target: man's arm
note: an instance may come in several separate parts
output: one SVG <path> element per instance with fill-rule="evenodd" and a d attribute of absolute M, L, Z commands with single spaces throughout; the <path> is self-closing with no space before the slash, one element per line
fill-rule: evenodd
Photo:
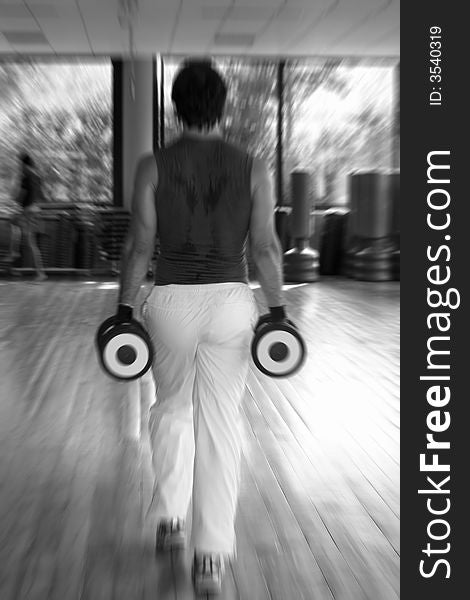
<path fill-rule="evenodd" d="M 253 204 L 250 225 L 250 246 L 252 257 L 256 267 L 258 280 L 264 293 L 269 308 L 284 305 L 282 289 L 283 280 L 282 273 L 282 250 L 275 231 L 274 216 L 275 203 L 273 189 L 272 179 L 266 166 L 262 161 L 255 159 L 253 163 L 251 181 L 252 200 Z"/>
<path fill-rule="evenodd" d="M 131 222 L 123 248 L 121 266 L 120 289 L 118 303 L 134 306 L 143 280 L 147 272 L 149 262 L 153 254 L 156 234 L 156 213 L 154 195 L 158 180 L 157 167 L 153 155 L 147 155 L 142 158 L 138 164 L 133 189 Z"/>

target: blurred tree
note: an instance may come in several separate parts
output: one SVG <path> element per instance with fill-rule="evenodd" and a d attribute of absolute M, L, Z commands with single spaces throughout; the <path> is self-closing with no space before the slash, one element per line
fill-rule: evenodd
<path fill-rule="evenodd" d="M 374 169 L 391 166 L 392 117 L 391 104 L 392 94 L 391 69 L 349 66 L 333 63 L 323 70 L 314 67 L 311 76 L 307 71 L 313 67 L 301 63 L 290 70 L 286 78 L 290 85 L 286 85 L 286 94 L 293 94 L 295 100 L 287 103 L 286 113 L 284 201 L 290 204 L 290 172 L 295 168 L 307 169 L 312 175 L 312 194 L 317 206 L 328 206 L 334 204 L 343 204 L 347 202 L 347 174 L 355 169 L 363 168 Z"/>
<path fill-rule="evenodd" d="M 277 139 L 277 110 L 278 102 L 276 89 L 277 81 L 277 69 L 274 63 L 265 62 L 248 64 L 244 61 L 232 59 L 220 64 L 221 71 L 229 83 L 229 90 L 223 124 L 223 130 L 228 140 L 238 144 L 268 162 L 273 171 L 275 167 L 275 163 Z"/>
<path fill-rule="evenodd" d="M 19 175 L 17 157 L 20 151 L 29 151 L 35 158 L 43 178 L 43 187 L 46 197 L 51 200 L 81 201 L 86 200 L 110 201 L 112 194 L 112 135 L 111 64 L 90 65 L 72 61 L 68 64 L 41 63 L 30 60 L 16 63 L 10 62 L 0 63 L 0 206 L 13 207 L 12 199 Z"/>
<path fill-rule="evenodd" d="M 86 173 L 86 181 L 81 182 L 85 197 L 103 201 L 110 201 L 112 192 L 112 116 L 110 106 L 103 105 L 99 98 L 95 97 L 88 100 L 76 114 L 79 124 L 74 133 L 73 144 L 74 149 L 82 155 L 82 172 Z"/>
<path fill-rule="evenodd" d="M 294 121 L 304 103 L 321 87 L 340 95 L 344 94 L 347 84 L 344 77 L 338 71 L 341 61 L 334 59 L 327 59 L 323 64 L 315 65 L 298 61 L 289 61 L 285 69 L 284 96 L 284 140 L 287 153 L 286 161 L 289 161 L 289 151 L 292 147 L 294 127 Z"/>
<path fill-rule="evenodd" d="M 21 84 L 19 75 L 15 65 L 5 62 L 0 64 L 0 108 L 2 111 L 6 110 L 6 106 L 13 101 L 15 97 L 19 95 L 21 88 Z"/>

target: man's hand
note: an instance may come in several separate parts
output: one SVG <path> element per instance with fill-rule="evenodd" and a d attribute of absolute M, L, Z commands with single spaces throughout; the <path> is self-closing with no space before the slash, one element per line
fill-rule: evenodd
<path fill-rule="evenodd" d="M 262 325 L 265 323 L 279 323 L 287 321 L 287 317 L 284 306 L 277 306 L 275 307 L 269 307 L 269 313 L 260 316 L 257 322 L 255 327 L 255 331 Z"/>
<path fill-rule="evenodd" d="M 147 272 L 149 262 L 154 250 L 157 224 L 154 194 L 158 183 L 158 175 L 154 155 L 146 155 L 140 161 L 137 168 L 134 184 L 131 221 L 128 234 L 124 243 L 121 266 L 120 289 L 118 303 L 134 306 L 142 282 Z"/>
<path fill-rule="evenodd" d="M 124 304 L 118 304 L 118 307 L 116 317 L 116 321 L 120 323 L 131 323 L 133 316 L 133 309 L 131 306 Z"/>

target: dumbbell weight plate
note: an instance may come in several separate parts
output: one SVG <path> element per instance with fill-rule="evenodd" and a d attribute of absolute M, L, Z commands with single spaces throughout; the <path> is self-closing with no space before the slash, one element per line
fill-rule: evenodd
<path fill-rule="evenodd" d="M 151 366 L 153 359 L 153 349 L 148 333 L 136 322 L 126 324 L 115 324 L 111 327 L 100 327 L 99 332 L 105 330 L 97 339 L 99 355 L 104 370 L 111 376 L 120 380 L 132 380 L 142 376 Z"/>
<path fill-rule="evenodd" d="M 96 342 L 99 346 L 100 340 L 105 333 L 107 331 L 117 323 L 117 317 L 118 316 L 114 315 L 108 318 L 100 325 L 96 334 Z"/>
<path fill-rule="evenodd" d="M 274 377 L 286 377 L 293 374 L 299 370 L 305 359 L 306 351 L 304 342 L 301 336 L 295 328 L 288 323 L 271 323 L 263 323 L 256 332 L 252 344 L 252 356 L 255 364 L 260 371 L 269 376 Z"/>

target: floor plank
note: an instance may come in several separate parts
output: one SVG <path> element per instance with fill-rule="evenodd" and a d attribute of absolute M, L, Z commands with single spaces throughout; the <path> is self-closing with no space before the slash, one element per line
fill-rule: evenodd
<path fill-rule="evenodd" d="M 287 311 L 306 337 L 309 357 L 302 372 L 286 380 L 267 379 L 252 366 L 242 407 L 244 450 L 239 508 L 236 521 L 237 557 L 228 565 L 221 600 L 396 600 L 399 595 L 399 421 L 399 283 L 370 283 L 326 277 L 315 284 L 286 286 Z M 51 281 L 38 285 L 22 281 L 0 280 L 0 379 L 0 599 L 5 600 L 167 600 L 194 599 L 190 577 L 190 551 L 155 556 L 155 524 L 149 508 L 153 483 L 147 425 L 148 410 L 155 394 L 152 379 L 129 385 L 113 381 L 102 373 L 95 356 L 94 334 L 99 323 L 114 310 L 117 281 Z M 266 309 L 260 288 L 252 286 L 262 313 Z M 141 300 L 149 290 L 141 289 Z"/>

